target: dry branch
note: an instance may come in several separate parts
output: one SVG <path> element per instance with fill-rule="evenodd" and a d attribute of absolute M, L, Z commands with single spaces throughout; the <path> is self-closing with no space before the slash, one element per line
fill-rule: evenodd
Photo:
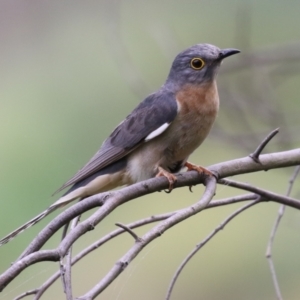
<path fill-rule="evenodd" d="M 92 229 L 112 211 L 119 206 L 131 200 L 156 191 L 162 190 L 168 187 L 168 181 L 164 178 L 154 178 L 119 190 L 96 195 L 88 198 L 78 203 L 67 209 L 47 225 L 38 235 L 15 263 L 0 275 L 0 288 L 2 289 L 10 282 L 21 272 L 32 264 L 42 261 L 58 261 L 64 257 L 77 239 L 87 232 Z M 201 200 L 195 204 L 182 210 L 164 215 L 157 219 L 164 220 L 153 228 L 142 237 L 138 239 L 134 246 L 120 260 L 105 277 L 97 285 L 84 295 L 81 299 L 92 299 L 108 286 L 124 269 L 145 246 L 164 232 L 181 221 L 199 212 L 206 207 L 213 207 L 252 199 L 256 199 L 257 195 L 261 195 L 271 201 L 275 201 L 295 208 L 300 209 L 300 201 L 292 198 L 276 194 L 246 185 L 239 183 L 239 187 L 250 191 L 254 193 L 243 196 L 237 196 L 231 199 L 220 201 L 214 201 L 208 206 L 207 205 L 213 196 L 215 187 L 214 178 L 206 178 L 193 171 L 184 173 L 178 175 L 178 180 L 176 184 L 176 188 L 184 186 L 195 185 L 207 180 L 208 184 L 206 188 L 206 192 Z M 250 157 L 246 157 L 213 165 L 207 168 L 219 175 L 219 182 L 233 185 L 231 181 L 226 180 L 221 178 L 235 175 L 296 165 L 300 165 L 300 148 L 288 151 L 260 155 L 259 157 L 261 164 L 257 164 Z M 62 227 L 72 219 L 93 208 L 101 206 L 100 208 L 88 218 L 69 231 L 56 249 L 50 250 L 39 250 L 56 231 Z M 37 289 L 36 300 L 54 280 L 52 277 L 44 288 Z M 79 259 L 91 251 L 94 245 L 78 258 Z M 125 230 L 119 229 L 117 234 Z M 56 279 L 59 275 L 54 276 Z"/>
<path fill-rule="evenodd" d="M 272 250 L 274 239 L 281 220 L 284 214 L 286 205 L 282 204 L 279 208 L 277 217 L 272 228 L 269 241 L 267 246 L 266 255 L 268 261 L 271 274 L 276 294 L 278 300 L 282 300 L 283 299 L 281 293 L 276 273 L 275 268 L 272 257 Z M 292 190 L 295 180 L 297 177 L 300 171 L 300 166 L 297 166 L 289 182 L 289 185 L 287 191 L 286 196 L 289 196 Z"/>

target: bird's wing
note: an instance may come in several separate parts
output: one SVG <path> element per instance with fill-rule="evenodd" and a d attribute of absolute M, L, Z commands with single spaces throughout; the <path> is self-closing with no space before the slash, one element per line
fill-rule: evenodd
<path fill-rule="evenodd" d="M 173 94 L 169 93 L 163 93 L 157 92 L 157 93 L 149 95 L 123 122 L 118 125 L 101 147 L 88 163 L 60 188 L 54 193 L 56 193 L 73 184 L 85 179 L 94 173 L 125 156 L 136 148 L 141 144 L 149 141 L 164 132 L 177 115 L 177 103 Z"/>

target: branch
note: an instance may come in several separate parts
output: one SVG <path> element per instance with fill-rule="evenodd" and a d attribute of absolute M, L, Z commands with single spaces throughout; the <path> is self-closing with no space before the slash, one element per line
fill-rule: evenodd
<path fill-rule="evenodd" d="M 61 243 L 58 250 L 61 254 L 61 256 L 64 256 L 71 244 L 75 242 L 79 237 L 88 231 L 94 229 L 97 224 L 116 208 L 130 200 L 161 190 L 167 189 L 169 184 L 168 180 L 163 177 L 158 178 L 153 178 L 143 182 L 138 183 L 122 189 L 114 191 L 98 194 L 87 198 L 80 202 L 73 205 L 51 221 L 36 237 L 24 251 L 19 258 L 20 259 L 31 253 L 39 250 L 49 239 L 49 238 L 65 224 L 77 216 L 95 207 L 102 206 L 97 211 L 71 231 L 65 239 Z M 176 185 L 176 188 L 184 186 L 195 185 L 203 182 L 204 177 L 195 172 L 187 172 L 183 174 L 178 174 Z"/>
<path fill-rule="evenodd" d="M 260 202 L 260 201 L 259 197 L 257 200 L 249 203 L 243 206 L 234 212 L 228 217 L 216 228 L 200 243 L 196 246 L 196 247 L 184 260 L 176 271 L 174 276 L 172 280 L 171 281 L 169 288 L 167 292 L 166 300 L 169 300 L 175 284 L 181 272 L 186 265 L 193 256 L 206 244 L 221 230 L 223 230 L 226 225 L 234 218 L 242 212 L 247 209 L 256 204 Z"/>
<path fill-rule="evenodd" d="M 298 209 L 300 209 L 300 201 L 297 199 L 270 192 L 266 190 L 255 187 L 252 186 L 248 184 L 235 181 L 226 179 L 222 179 L 218 180 L 218 183 L 229 186 L 248 191 L 252 192 L 275 202 L 284 204 L 292 207 Z"/>
<path fill-rule="evenodd" d="M 116 223 L 115 225 L 123 229 L 127 232 L 133 237 L 136 242 L 138 242 L 140 239 L 136 233 L 129 227 L 125 225 L 120 223 Z"/>
<path fill-rule="evenodd" d="M 282 300 L 283 298 L 282 297 L 277 278 L 275 268 L 272 257 L 272 249 L 276 233 L 280 223 L 281 219 L 284 214 L 286 205 L 282 204 L 278 210 L 278 214 L 272 229 L 266 252 L 266 257 L 269 263 L 269 267 L 271 272 L 272 279 L 274 286 L 276 294 L 278 300 Z M 298 175 L 300 170 L 300 166 L 297 166 L 289 182 L 288 190 L 287 191 L 286 195 L 289 196 L 292 190 L 293 185 L 295 180 Z"/>
<path fill-rule="evenodd" d="M 178 212 L 159 224 L 153 228 L 142 237 L 139 242 L 136 242 L 134 246 L 123 256 L 107 274 L 104 278 L 87 293 L 77 299 L 83 300 L 94 299 L 98 295 L 119 275 L 138 254 L 145 246 L 155 239 L 163 234 L 164 232 L 180 222 L 198 213 L 204 209 L 208 205 L 215 193 L 216 187 L 216 179 L 212 176 L 207 178 L 206 183 L 206 188 L 204 193 L 202 197 L 198 202 L 193 205 L 178 211 Z"/>
<path fill-rule="evenodd" d="M 256 163 L 249 157 L 242 158 L 220 163 L 211 166 L 207 169 L 213 172 L 214 170 L 219 176 L 219 178 L 229 177 L 231 176 L 260 171 L 263 170 L 267 170 L 285 167 L 299 165 L 300 163 L 300 148 L 296 148 L 298 149 L 261 155 L 260 156 L 261 165 Z"/>
<path fill-rule="evenodd" d="M 159 178 L 153 178 L 146 181 L 135 184 L 120 190 L 95 195 L 73 205 L 51 221 L 37 236 L 16 262 L 2 274 L 0 276 L 0 291 L 19 274 L 19 273 L 30 265 L 41 260 L 38 255 L 43 251 L 38 251 L 50 238 L 53 234 L 68 222 L 77 216 L 95 207 L 101 206 L 98 210 L 68 233 L 66 237 L 55 250 L 47 250 L 47 258 L 44 254 L 44 260 L 49 260 L 56 261 L 65 256 L 68 250 L 75 241 L 85 233 L 93 228 L 111 212 L 120 205 L 135 198 L 161 190 L 168 188 L 168 180 L 163 177 Z M 261 164 L 255 163 L 250 157 L 246 157 L 213 165 L 207 169 L 218 174 L 220 178 L 268 169 L 284 167 L 300 164 L 300 149 L 261 155 L 260 158 Z M 175 188 L 194 185 L 203 182 L 204 177 L 193 171 L 177 174 L 177 182 Z M 291 198 L 284 199 L 280 196 L 276 201 L 299 209 L 299 201 Z M 171 216 L 168 220 L 173 218 L 175 216 Z"/>
<path fill-rule="evenodd" d="M 89 197 L 67 209 L 61 214 L 51 221 L 37 236 L 23 253 L 20 258 L 40 249 L 51 236 L 65 224 L 75 217 L 93 208 L 103 205 L 102 209 L 100 209 L 89 218 L 74 229 L 69 237 L 61 246 L 60 250 L 65 254 L 67 247 L 83 234 L 92 229 L 107 215 L 118 206 L 132 199 L 161 190 L 168 189 L 168 180 L 163 177 L 158 178 L 153 178 L 146 181 L 137 183 L 123 189 L 111 192 L 103 193 Z M 262 155 L 260 157 L 261 164 L 255 163 L 251 158 L 247 157 L 233 160 L 213 165 L 207 168 L 208 170 L 217 173 L 220 178 L 241 174 L 277 168 L 292 166 L 300 164 L 300 148 L 292 150 Z M 182 174 L 178 174 L 175 188 L 194 185 L 198 184 L 203 182 L 203 177 L 193 170 Z M 0 277 L 0 291 L 1 289 L 1 275 Z"/>
<path fill-rule="evenodd" d="M 107 242 L 121 234 L 127 231 L 123 229 L 118 229 L 111 232 L 89 246 L 76 255 L 72 261 L 72 266 L 75 264 L 91 252 L 98 249 Z M 248 194 L 244 195 L 236 196 L 219 200 L 215 200 L 209 203 L 209 205 L 204 209 L 208 209 L 221 206 L 257 199 L 257 195 L 253 194 Z M 153 216 L 136 221 L 132 223 L 126 225 L 127 228 L 135 228 L 152 223 L 164 220 L 174 215 L 178 211 L 174 211 L 169 213 Z M 47 289 L 60 277 L 61 273 L 59 271 L 54 274 L 41 286 L 36 290 L 36 300 L 40 299 L 40 298 Z M 261 199 L 261 202 L 266 200 L 265 199 Z"/>
<path fill-rule="evenodd" d="M 66 299 L 68 300 L 72 300 L 73 299 L 72 292 L 72 281 L 71 277 L 72 271 L 71 266 L 72 268 L 72 247 L 70 247 L 65 258 L 65 265 L 63 265 L 63 273 L 61 273 L 62 280 L 64 291 L 66 295 Z M 74 219 L 72 220 L 70 230 L 74 229 L 77 225 L 80 219 L 81 214 Z M 61 264 L 63 264 L 63 258 L 61 258 Z"/>
<path fill-rule="evenodd" d="M 35 295 L 37 293 L 37 289 L 33 289 L 35 290 L 32 290 L 25 292 L 18 296 L 19 297 L 14 298 L 14 300 L 20 300 L 30 295 Z"/>
<path fill-rule="evenodd" d="M 259 156 L 265 147 L 275 135 L 279 132 L 279 128 L 273 130 L 262 142 L 253 153 L 249 155 L 256 163 L 260 163 Z"/>

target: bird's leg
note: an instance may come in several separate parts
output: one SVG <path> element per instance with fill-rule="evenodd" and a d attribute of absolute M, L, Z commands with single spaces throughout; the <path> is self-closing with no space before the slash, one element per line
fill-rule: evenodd
<path fill-rule="evenodd" d="M 156 177 L 160 177 L 162 176 L 167 178 L 169 182 L 169 187 L 168 192 L 169 194 L 172 190 L 177 180 L 176 176 L 162 168 L 163 167 L 158 167 L 158 172 L 156 176 Z"/>

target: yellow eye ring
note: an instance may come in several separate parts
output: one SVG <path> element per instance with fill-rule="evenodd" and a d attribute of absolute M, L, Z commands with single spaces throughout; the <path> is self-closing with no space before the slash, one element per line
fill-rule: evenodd
<path fill-rule="evenodd" d="M 205 66 L 205 62 L 203 61 L 204 60 L 198 57 L 196 57 L 192 59 L 190 63 L 191 68 L 193 68 L 195 70 L 200 70 Z"/>

